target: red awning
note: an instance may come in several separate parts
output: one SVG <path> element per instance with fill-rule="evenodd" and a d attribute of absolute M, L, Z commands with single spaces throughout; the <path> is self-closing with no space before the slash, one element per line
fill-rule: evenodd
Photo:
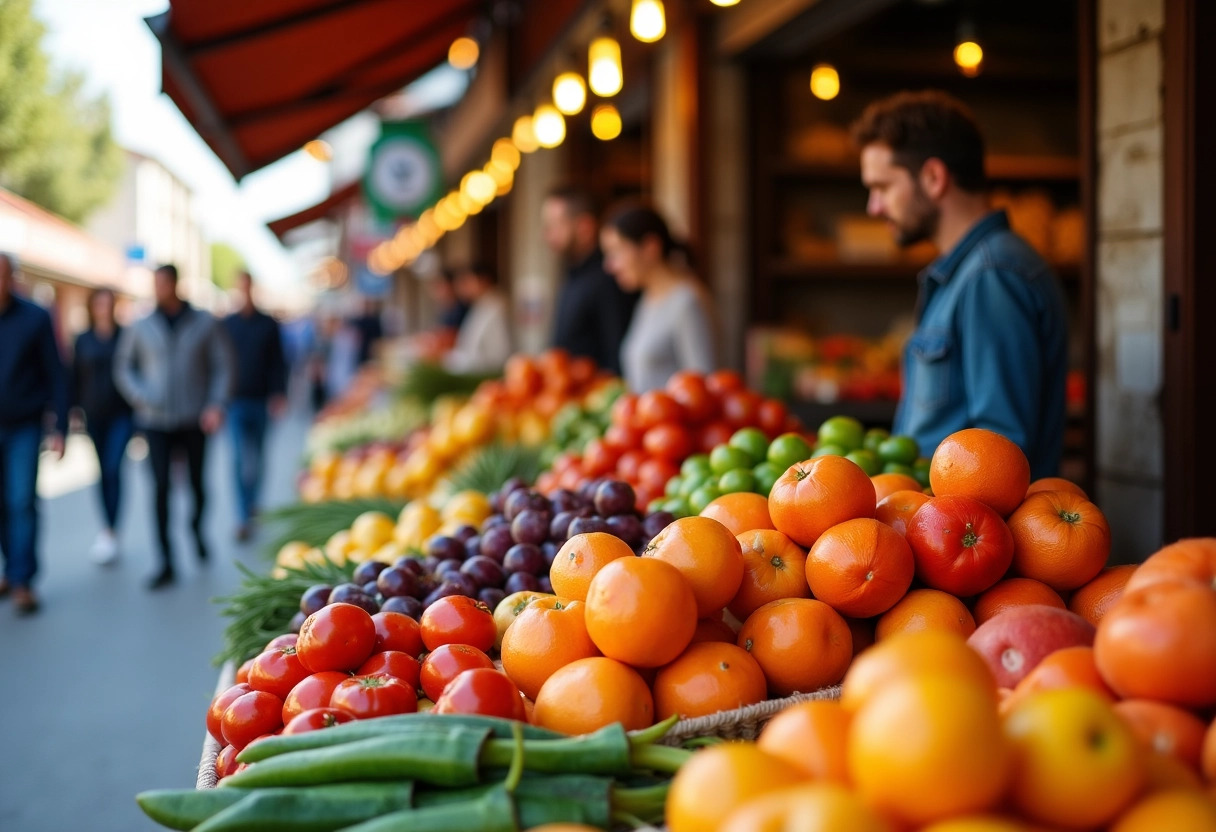
<path fill-rule="evenodd" d="M 162 86 L 191 124 L 238 179 L 290 153 L 328 129 L 402 87 L 445 60 L 451 41 L 465 33 L 471 21 L 486 5 L 483 0 L 172 0 L 168 11 L 145 20 L 162 45 Z"/>
<path fill-rule="evenodd" d="M 267 226 L 281 240 L 285 234 L 294 229 L 329 216 L 349 201 L 360 194 L 362 182 L 357 180 L 335 190 L 327 198 L 316 204 L 290 215 L 268 222 Z"/>

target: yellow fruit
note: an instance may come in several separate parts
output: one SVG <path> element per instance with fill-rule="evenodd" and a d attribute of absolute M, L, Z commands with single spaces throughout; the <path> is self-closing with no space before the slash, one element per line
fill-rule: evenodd
<path fill-rule="evenodd" d="M 315 455 L 312 459 L 309 468 L 309 473 L 323 481 L 327 481 L 332 480 L 338 468 L 341 458 L 338 454 L 331 452 L 325 452 Z"/>
<path fill-rule="evenodd" d="M 670 832 L 706 832 L 717 828 L 725 817 L 754 798 L 797 784 L 805 778 L 799 771 L 787 763 L 760 750 L 753 743 L 729 742 L 699 751 L 685 763 L 672 781 L 666 804 L 666 819 Z"/>
<path fill-rule="evenodd" d="M 1216 829 L 1216 798 L 1196 791 L 1186 789 L 1157 792 L 1145 797 L 1120 817 L 1110 828 L 1110 832 L 1211 832 Z"/>
<path fill-rule="evenodd" d="M 299 487 L 299 494 L 302 502 L 312 504 L 323 502 L 330 498 L 330 489 L 328 483 L 323 479 L 309 475 L 304 478 Z"/>
<path fill-rule="evenodd" d="M 311 547 L 307 544 L 300 541 L 291 541 L 283 546 L 276 555 L 276 564 L 280 566 L 300 569 L 304 564 L 304 557 Z"/>
<path fill-rule="evenodd" d="M 346 562 L 349 551 L 355 547 L 349 530 L 342 530 L 332 535 L 325 545 L 323 550 L 326 557 L 335 563 L 341 564 Z"/>
<path fill-rule="evenodd" d="M 488 497 L 480 492 L 471 490 L 465 490 L 452 495 L 444 505 L 440 514 L 445 522 L 478 526 L 493 513 Z"/>
<path fill-rule="evenodd" d="M 940 822 L 922 828 L 919 832 L 1036 832 L 1029 826 L 1019 821 L 994 815 L 970 815 Z"/>
<path fill-rule="evenodd" d="M 852 792 L 839 784 L 817 783 L 790 788 L 764 795 L 749 801 L 730 813 L 718 828 L 718 832 L 842 832 L 890 832 L 894 828 L 864 803 Z"/>
<path fill-rule="evenodd" d="M 549 437 L 549 423 L 544 417 L 532 412 L 527 412 L 521 418 L 519 428 L 519 441 L 526 445 L 535 446 L 543 444 Z"/>
<path fill-rule="evenodd" d="M 334 480 L 330 490 L 330 493 L 333 499 L 343 501 L 353 500 L 357 496 L 355 484 L 355 474 L 344 475 L 340 473 Z"/>
<path fill-rule="evenodd" d="M 486 442 L 492 437 L 494 430 L 493 416 L 479 405 L 467 404 L 456 414 L 453 424 L 453 433 L 458 442 L 466 446 L 478 445 Z"/>
<path fill-rule="evenodd" d="M 372 553 L 371 560 L 391 565 L 396 559 L 406 554 L 405 547 L 395 540 L 390 540 Z"/>
<path fill-rule="evenodd" d="M 353 488 L 358 497 L 376 497 L 384 494 L 386 490 L 386 480 L 389 469 L 376 464 L 371 464 L 360 468 L 353 481 Z"/>
<path fill-rule="evenodd" d="M 392 518 L 382 512 L 376 511 L 368 511 L 358 516 L 350 527 L 351 540 L 354 545 L 368 551 L 373 551 L 393 539 L 394 525 Z"/>

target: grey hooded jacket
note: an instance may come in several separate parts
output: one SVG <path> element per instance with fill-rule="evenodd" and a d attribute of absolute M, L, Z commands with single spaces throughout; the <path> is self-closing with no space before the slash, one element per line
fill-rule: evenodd
<path fill-rule="evenodd" d="M 187 304 L 174 328 L 158 310 L 123 330 L 116 349 L 114 375 L 116 386 L 134 408 L 137 426 L 158 430 L 174 430 L 197 426 L 203 410 L 210 405 L 225 407 L 230 396 L 233 379 L 234 356 L 222 327 L 214 317 Z"/>

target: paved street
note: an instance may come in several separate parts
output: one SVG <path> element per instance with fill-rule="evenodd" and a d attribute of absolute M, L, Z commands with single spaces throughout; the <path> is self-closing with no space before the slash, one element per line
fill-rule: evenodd
<path fill-rule="evenodd" d="M 98 568 L 86 557 L 101 513 L 87 460 L 77 447 L 39 486 L 58 495 L 43 502 L 40 593 L 44 609 L 34 618 L 16 619 L 8 602 L 0 602 L 0 708 L 0 829 L 4 832 L 124 832 L 159 828 L 143 817 L 132 797 L 147 788 L 192 787 L 205 730 L 204 715 L 218 675 L 210 660 L 221 646 L 222 621 L 210 599 L 230 591 L 239 582 L 233 559 L 253 563 L 260 559 L 260 543 L 240 547 L 232 543 L 235 510 L 226 433 L 209 444 L 207 529 L 213 555 L 209 566 L 199 567 L 187 535 L 188 489 L 182 481 L 173 508 L 178 535 L 178 585 L 156 594 L 143 586 L 154 567 L 151 477 L 144 464 L 128 458 L 122 524 L 123 559 L 114 566 Z M 308 417 L 300 413 L 272 430 L 265 494 L 269 505 L 289 501 Z"/>

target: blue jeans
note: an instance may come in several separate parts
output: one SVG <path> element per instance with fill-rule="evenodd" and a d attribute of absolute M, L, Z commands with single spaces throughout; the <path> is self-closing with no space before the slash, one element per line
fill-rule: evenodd
<path fill-rule="evenodd" d="M 241 524 L 248 523 L 257 511 L 262 478 L 264 442 L 268 421 L 267 402 L 263 399 L 241 399 L 233 399 L 228 406 L 227 415 L 230 433 L 232 438 L 239 513 Z"/>
<path fill-rule="evenodd" d="M 99 490 L 107 528 L 113 531 L 117 526 L 121 494 L 121 472 L 127 446 L 133 434 L 133 422 L 130 413 L 124 413 L 108 418 L 99 418 L 87 414 L 87 427 L 99 460 L 100 470 Z"/>
<path fill-rule="evenodd" d="M 37 422 L 18 426 L 0 426 L 0 549 L 4 557 L 4 574 L 10 584 L 16 587 L 29 587 L 37 571 L 36 551 L 38 524 L 36 486 L 42 428 Z"/>

